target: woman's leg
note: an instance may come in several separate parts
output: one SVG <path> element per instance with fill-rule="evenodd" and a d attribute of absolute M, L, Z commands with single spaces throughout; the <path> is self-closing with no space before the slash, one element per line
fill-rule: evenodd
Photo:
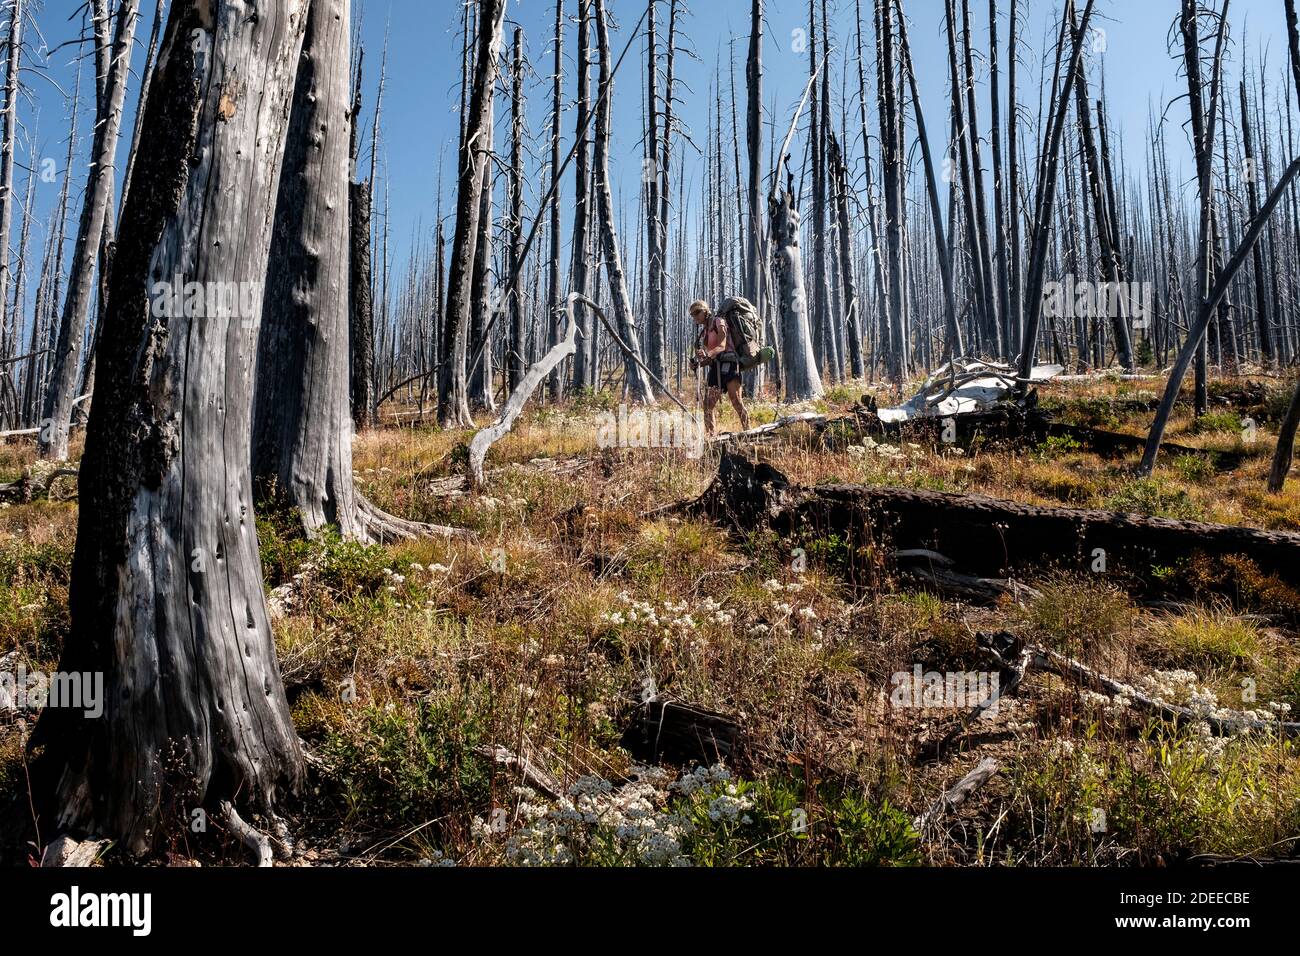
<path fill-rule="evenodd" d="M 706 434 L 711 437 L 715 434 L 715 409 L 721 394 L 715 387 L 710 386 L 705 389 L 703 401 L 704 418 Z"/>
<path fill-rule="evenodd" d="M 729 382 L 727 388 L 728 396 L 738 416 L 742 431 L 747 431 L 749 427 L 749 420 L 746 408 L 743 403 L 741 392 L 742 388 L 742 380 L 737 376 Z"/>

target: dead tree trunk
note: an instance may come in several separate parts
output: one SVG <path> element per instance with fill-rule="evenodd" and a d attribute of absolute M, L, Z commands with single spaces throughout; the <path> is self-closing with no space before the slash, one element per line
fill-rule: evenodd
<path fill-rule="evenodd" d="M 469 427 L 474 423 L 470 415 L 466 362 L 471 318 L 470 313 L 474 266 L 479 238 L 482 198 L 488 158 L 486 147 L 491 104 L 501 43 L 505 9 L 504 0 L 482 0 L 479 4 L 479 24 L 476 63 L 466 125 L 458 156 L 458 190 L 456 224 L 450 259 L 446 315 L 440 355 L 438 410 L 440 423 L 447 428 Z"/>
<path fill-rule="evenodd" d="M 550 209 L 550 253 L 547 278 L 546 324 L 550 331 L 548 342 L 553 346 L 558 340 L 558 311 L 561 297 L 560 282 L 561 223 L 560 208 L 561 184 L 561 146 L 563 87 L 564 0 L 555 0 L 555 13 L 550 164 L 551 189 L 553 197 Z M 512 148 L 520 150 L 518 156 L 512 153 L 513 182 L 519 182 L 520 192 L 518 196 L 512 195 L 512 222 L 517 230 L 512 237 L 511 274 L 517 277 L 512 291 L 512 306 L 518 313 L 519 335 L 518 342 L 522 342 L 523 315 L 518 276 L 522 266 L 523 248 L 522 213 L 522 146 L 520 142 L 524 130 L 522 76 L 522 57 L 517 49 L 515 79 L 512 94 L 514 117 Z M 558 365 L 549 377 L 548 386 L 552 398 L 558 399 L 563 391 L 562 368 Z M 522 367 L 512 370 L 510 388 L 516 388 L 523 375 Z M 516 316 L 512 312 L 512 325 Z"/>
<path fill-rule="evenodd" d="M 507 388 L 513 393 L 523 378 L 526 364 L 524 317 L 520 271 L 523 252 L 522 198 L 523 178 L 523 135 L 524 127 L 522 82 L 523 76 L 522 30 L 516 27 L 513 40 L 511 73 L 512 117 L 511 157 L 509 195 L 510 207 L 509 229 L 510 273 L 516 279 L 506 293 L 510 298 L 510 333 L 507 347 L 506 374 Z M 558 203 L 552 205 L 552 228 L 550 274 L 548 292 L 547 326 L 551 328 L 553 303 L 558 283 Z M 558 153 L 558 117 L 552 148 L 553 154 Z M 553 156 L 553 170 L 558 160 Z M 557 44 L 561 34 L 557 27 Z"/>
<path fill-rule="evenodd" d="M 584 296 L 588 295 L 590 202 L 591 179 L 589 165 L 588 127 L 590 120 L 589 16 L 590 0 L 577 0 L 578 14 L 578 39 L 576 65 L 577 77 L 575 162 L 575 192 L 572 243 L 571 285 L 574 291 Z M 576 315 L 583 337 L 573 361 L 573 386 L 579 390 L 595 385 L 598 376 L 595 325 L 590 312 L 578 303 Z"/>
<path fill-rule="evenodd" d="M 348 324 L 349 354 L 349 389 L 352 418 L 356 429 L 370 428 L 376 424 L 375 391 L 373 371 L 374 357 L 374 317 L 372 287 L 372 262 L 371 241 L 372 195 L 370 182 L 349 182 L 349 320 Z"/>
<path fill-rule="evenodd" d="M 278 798 L 302 780 L 301 754 L 279 675 L 253 524 L 250 437 L 254 350 L 262 313 L 258 297 L 246 323 L 218 309 L 177 307 L 172 282 L 195 283 L 206 293 L 232 282 L 260 286 L 265 278 L 285 135 L 308 4 L 295 0 L 265 5 L 253 19 L 238 5 L 179 0 L 172 7 L 144 122 L 140 163 L 122 223 L 101 347 L 98 381 L 81 468 L 79 526 L 70 587 L 70 624 L 60 671 L 104 673 L 104 713 L 97 720 L 70 708 L 46 708 L 33 735 L 33 787 L 43 834 L 74 830 L 118 839 L 129 852 L 145 853 L 172 827 L 190 821 L 189 807 L 215 809 L 228 800 L 272 814 Z"/>
<path fill-rule="evenodd" d="M 666 341 L 663 293 L 665 265 L 663 259 L 662 223 L 660 219 L 662 185 L 659 168 L 660 146 L 658 101 L 658 37 L 656 8 L 658 0 L 647 0 L 647 127 L 643 181 L 645 188 L 648 274 L 646 278 L 646 293 L 643 298 L 646 304 L 647 350 L 646 362 L 652 373 L 662 381 L 665 377 L 664 362 Z"/>
<path fill-rule="evenodd" d="M 907 76 L 917 125 L 917 133 L 922 153 L 935 242 L 938 258 L 944 301 L 947 338 L 946 352 L 949 356 L 958 357 L 964 353 L 963 337 L 956 313 L 955 295 L 950 258 L 946 254 L 948 243 L 944 233 L 943 219 L 932 157 L 910 49 L 902 0 L 898 0 L 898 18 L 900 45 L 900 53 Z"/>
<path fill-rule="evenodd" d="M 1211 165 L 1218 84 L 1218 66 L 1212 87 L 1211 104 L 1201 123 L 1193 122 L 1194 140 L 1205 145 L 1198 148 L 1198 176 L 1201 187 L 1201 230 L 1198 236 L 1197 292 L 1199 299 L 1196 313 L 1183 346 L 1175 362 L 1148 438 L 1146 450 L 1138 472 L 1149 476 L 1154 469 L 1163 436 L 1187 370 L 1194 360 L 1200 361 L 1204 356 L 1204 341 L 1209 325 L 1235 277 L 1262 233 L 1268 218 L 1300 170 L 1300 159 L 1294 160 L 1280 178 L 1272 193 L 1246 230 L 1234 254 L 1210 284 L 1210 248 L 1212 221 Z M 1183 29 L 1189 37 L 1188 60 L 1197 58 L 1189 47 L 1195 46 L 1195 4 L 1186 0 L 1183 10 Z M 1192 91 L 1191 103 L 1194 117 L 1201 103 L 1197 81 L 1189 75 L 1189 86 Z M 1216 48 L 1216 64 L 1222 54 L 1222 39 L 1226 28 L 1221 25 L 1219 42 Z M 1201 409 L 1203 396 L 1197 395 L 1197 409 Z M 1293 10 L 1293 0 L 1287 0 L 1288 11 Z M 1296 68 L 1300 72 L 1300 57 Z"/>
<path fill-rule="evenodd" d="M 1026 309 L 1023 340 L 1019 361 L 1019 377 L 1018 392 L 1023 395 L 1028 391 L 1031 372 L 1035 364 L 1040 324 L 1043 311 L 1043 293 L 1053 212 L 1056 199 L 1061 144 L 1074 81 L 1081 62 L 1083 49 L 1082 38 L 1087 35 L 1095 0 L 1087 0 L 1074 41 L 1069 63 L 1055 99 L 1048 103 L 1048 124 L 1043 137 L 1043 152 L 1039 159 L 1039 174 L 1030 240 L 1029 268 L 1022 298 Z M 1067 30 L 1063 20 L 1058 42 L 1059 47 L 1063 47 Z M 1058 48 L 1058 61 L 1064 50 Z M 1072 11 L 1074 0 L 1067 0 Z"/>
<path fill-rule="evenodd" d="M 887 0 L 876 0 L 878 5 L 880 76 L 879 105 L 885 215 L 886 276 L 888 284 L 887 300 L 891 346 L 888 365 L 891 378 L 900 383 L 910 372 L 907 326 L 905 314 L 905 295 L 902 220 L 905 213 L 902 181 L 901 106 L 897 94 L 892 3 Z"/>
<path fill-rule="evenodd" d="M 763 35 L 763 0 L 751 0 L 751 26 L 746 67 L 747 95 L 747 111 L 748 197 L 749 227 L 746 238 L 746 273 L 748 280 L 746 295 L 755 306 L 760 318 L 767 314 L 763 301 L 765 292 L 763 279 L 765 270 L 764 242 L 765 234 L 761 184 L 763 133 L 762 127 Z M 860 376 L 862 371 L 858 370 L 854 374 Z"/>
<path fill-rule="evenodd" d="M 843 291 L 843 307 L 851 372 L 854 378 L 862 378 L 865 374 L 860 313 L 860 303 L 854 278 L 852 244 L 848 206 L 849 176 L 842 149 L 833 133 L 828 142 L 830 171 L 832 180 L 839 245 L 841 284 Z"/>
<path fill-rule="evenodd" d="M 350 190 L 350 0 L 312 0 L 297 79 L 277 202 L 260 334 L 253 415 L 252 464 L 259 498 L 295 508 L 309 536 L 332 526 L 348 539 L 370 540 L 352 477 L 352 422 L 349 381 L 349 253 L 351 221 L 342 197 Z"/>
<path fill-rule="evenodd" d="M 769 215 L 772 233 L 773 274 L 775 301 L 782 337 L 782 366 L 785 400 L 799 401 L 819 398 L 825 393 L 813 348 L 799 241 L 800 218 L 790 189 L 782 189 L 769 199 Z"/>
<path fill-rule="evenodd" d="M 10 278 L 9 244 L 12 225 L 14 181 L 14 157 L 17 123 L 17 105 L 19 94 L 19 78 L 21 66 L 23 23 L 26 5 L 23 0 L 14 0 L 11 7 L 7 40 L 7 67 L 5 77 L 5 93 L 2 128 L 0 132 L 0 330 L 5 326 L 4 305 L 7 301 Z M 4 334 L 0 331 L 0 353 L 7 351 L 12 344 L 4 340 Z M 70 168 L 64 175 L 70 175 Z"/>
<path fill-rule="evenodd" d="M 43 409 L 43 418 L 49 423 L 42 429 L 39 451 L 42 457 L 62 460 L 67 458 L 72 404 L 79 378 L 88 314 L 95 289 L 93 281 L 96 261 L 114 186 L 114 164 L 129 71 L 139 0 L 124 0 L 118 12 L 111 62 L 106 80 L 103 114 L 98 117 L 92 150 L 93 163 L 72 263 L 72 271 L 55 350 L 53 367 Z"/>
<path fill-rule="evenodd" d="M 615 210 L 610 182 L 609 166 L 610 115 L 612 99 L 612 70 L 606 13 L 604 0 L 593 0 L 599 62 L 599 93 L 596 106 L 594 157 L 594 187 L 599 209 L 600 228 L 610 295 L 620 337 L 633 354 L 624 356 L 624 367 L 629 401 L 639 404 L 653 402 L 654 394 L 650 380 L 634 358 L 642 353 L 639 336 L 632 315 L 630 299 L 615 222 Z"/>

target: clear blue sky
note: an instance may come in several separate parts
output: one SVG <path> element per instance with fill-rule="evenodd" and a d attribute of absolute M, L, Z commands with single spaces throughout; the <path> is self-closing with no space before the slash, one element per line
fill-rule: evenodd
<path fill-rule="evenodd" d="M 363 17 L 366 58 L 367 116 L 373 105 L 380 56 L 387 36 L 389 47 L 380 164 L 391 189 L 391 235 L 395 270 L 401 271 L 411 234 L 433 223 L 441 163 L 445 209 L 451 209 L 457 121 L 461 4 L 455 0 L 353 0 Z M 1178 9 L 1178 0 L 1098 0 L 1096 24 L 1106 31 L 1105 50 L 1094 60 L 1105 72 L 1110 108 L 1134 174 L 1140 178 L 1148 107 L 1160 110 L 1185 88 L 1167 43 Z M 693 0 L 681 23 L 679 42 L 696 55 L 678 57 L 678 112 L 686 129 L 702 146 L 715 67 L 722 69 L 724 109 L 729 109 L 730 44 L 734 38 L 738 82 L 742 84 L 750 0 Z M 46 76 L 26 75 L 32 95 L 20 111 L 25 134 L 35 135 L 35 157 L 54 157 L 62 174 L 67 131 L 67 107 L 60 91 L 73 88 L 75 46 L 50 52 L 80 32 L 79 0 L 46 0 L 35 16 L 40 35 L 29 30 L 29 63 L 39 64 Z M 807 28 L 807 0 L 767 0 L 765 108 L 776 102 L 778 135 L 783 134 L 807 78 L 807 54 L 794 52 L 795 31 Z M 946 133 L 947 72 L 942 0 L 907 0 L 911 37 L 931 137 Z M 534 73 L 529 82 L 530 128 L 539 163 L 546 157 L 545 128 L 549 107 L 554 0 L 509 0 L 507 31 L 520 25 Z M 614 173 L 627 201 L 635 198 L 639 174 L 645 50 L 638 39 L 615 83 Z M 1239 73 L 1243 51 L 1254 61 L 1268 48 L 1272 95 L 1281 96 L 1286 47 L 1281 0 L 1233 0 L 1230 80 Z M 1023 8 L 1025 47 L 1020 86 L 1023 102 L 1037 108 L 1039 57 L 1045 26 L 1055 21 L 1058 4 L 1029 0 Z M 828 0 L 836 50 L 852 52 L 854 0 Z M 617 53 L 645 8 L 643 0 L 606 0 L 618 24 L 610 39 Z M 82 152 L 72 172 L 75 192 L 84 181 L 92 66 L 83 68 Z M 978 50 L 987 47 L 987 1 L 972 0 L 973 29 Z M 1174 129 L 1172 157 L 1186 176 L 1191 167 L 1184 131 Z M 47 217 L 56 199 L 58 184 L 38 183 L 37 216 Z M 145 0 L 135 67 L 142 63 L 154 3 Z M 542 169 L 531 168 L 527 206 L 541 198 Z M 698 157 L 689 150 L 684 165 L 689 182 L 699 183 Z M 1001 67 L 1005 72 L 1006 2 L 1001 0 Z M 1187 117 L 1181 101 L 1169 108 L 1170 122 L 1179 127 Z M 138 74 L 128 98 L 127 131 L 133 119 Z M 509 131 L 504 108 L 498 108 L 499 144 Z M 838 94 L 843 60 L 836 54 L 831 75 Z M 33 230 L 31 254 L 38 257 L 44 226 Z M 565 51 L 571 69 L 575 43 L 570 29 Z M 565 117 L 566 151 L 572 135 L 572 112 Z M 668 2 L 661 0 L 661 29 L 666 35 Z M 988 89 L 978 90 L 982 110 L 988 110 Z M 19 168 L 17 189 L 25 189 L 25 171 Z M 25 147 L 20 147 L 18 163 L 29 163 Z M 870 31 L 870 0 L 862 0 Z M 572 72 L 565 89 L 572 100 Z M 869 96 L 875 95 L 869 66 Z M 572 198 L 566 183 L 565 204 Z"/>

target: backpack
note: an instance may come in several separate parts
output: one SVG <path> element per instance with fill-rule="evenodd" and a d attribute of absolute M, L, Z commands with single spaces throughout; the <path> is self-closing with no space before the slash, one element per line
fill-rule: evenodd
<path fill-rule="evenodd" d="M 731 347 L 731 353 L 725 353 L 721 358 L 731 355 L 743 371 L 747 372 L 775 358 L 775 349 L 762 345 L 762 326 L 755 306 L 747 299 L 738 296 L 725 298 L 715 315 L 724 320 L 728 329 L 728 343 Z"/>
<path fill-rule="evenodd" d="M 740 360 L 742 366 L 754 360 L 758 355 L 761 342 L 761 328 L 756 308 L 753 304 L 743 297 L 728 297 L 723 301 L 716 314 L 727 323 L 729 344 Z"/>

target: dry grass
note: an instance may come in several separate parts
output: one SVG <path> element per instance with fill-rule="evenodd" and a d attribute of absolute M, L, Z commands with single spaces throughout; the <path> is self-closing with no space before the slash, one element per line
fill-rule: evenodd
<path fill-rule="evenodd" d="M 792 569 L 788 549 L 761 533 L 740 541 L 701 521 L 644 514 L 701 492 L 717 464 L 672 450 L 599 450 L 594 425 L 600 402 L 532 412 L 492 453 L 490 492 L 480 497 L 435 494 L 432 482 L 457 472 L 467 434 L 410 424 L 362 434 L 354 444 L 358 484 L 374 501 L 398 514 L 473 528 L 477 543 L 419 540 L 387 548 L 295 540 L 290 523 L 258 523 L 268 590 L 310 566 L 274 629 L 298 729 L 319 761 L 294 819 L 316 861 L 518 863 L 537 849 L 543 800 L 474 752 L 485 743 L 527 750 L 567 787 L 595 775 L 617 789 L 638 771 L 620 739 L 627 712 L 648 690 L 736 717 L 748 742 L 731 764 L 737 780 L 695 794 L 656 790 L 655 813 L 691 823 L 678 848 L 686 859 L 701 864 L 978 863 L 1169 862 L 1197 852 L 1287 851 L 1299 832 L 1300 756 L 1268 736 L 1220 742 L 1162 725 L 1037 674 L 989 725 L 969 729 L 936 761 L 934 745 L 957 727 L 959 708 L 895 708 L 888 702 L 892 676 L 915 667 L 942 672 L 982 670 L 974 633 L 1008 628 L 1135 682 L 1182 669 L 1225 707 L 1300 706 L 1300 663 L 1289 591 L 1242 566 L 1190 566 L 1180 574 L 1234 592 L 1234 603 L 1153 611 L 1102 579 L 1053 577 L 1034 582 L 1044 596 L 1021 607 L 977 608 L 914 591 L 853 595 L 827 568 Z M 1040 504 L 1111 508 L 1116 502 L 1265 527 L 1300 530 L 1300 480 L 1280 498 L 1262 493 L 1271 425 L 1261 421 L 1257 452 L 1234 472 L 1208 477 L 1192 462 L 1164 462 L 1152 484 L 1136 484 L 1119 464 L 1070 448 L 983 449 L 964 455 L 906 446 L 897 455 L 828 453 L 798 432 L 766 447 L 764 456 L 798 482 L 868 482 L 991 494 Z M 35 504 L 0 509 L 0 654 L 16 649 L 32 661 L 53 661 L 62 638 L 76 505 Z M 936 841 L 920 847 L 906 822 L 984 755 L 998 756 L 1005 768 Z M 1116 415 L 1112 426 L 1139 434 L 1148 416 L 1105 411 L 1135 391 L 1114 382 L 1052 387 L 1045 396 L 1078 417 Z M 598 827 L 570 851 L 585 862 L 622 864 L 647 859 Z M 1228 450 L 1237 437 L 1209 429 L 1194 435 L 1180 410 L 1177 441 Z M 14 731 L 0 728 L 0 784 L 16 785 Z M 712 820 L 707 809 L 723 797 L 743 802 L 745 819 Z M 529 464 L 538 458 L 586 460 L 578 471 L 558 474 Z M 865 389 L 844 387 L 822 408 L 844 410 Z M 7 446 L 0 467 L 18 473 L 26 462 L 18 446 Z M 807 814 L 807 831 L 788 826 L 794 810 Z M 1105 811 L 1106 828 L 1093 832 L 1094 810 Z M 765 405 L 758 417 L 789 411 Z"/>

